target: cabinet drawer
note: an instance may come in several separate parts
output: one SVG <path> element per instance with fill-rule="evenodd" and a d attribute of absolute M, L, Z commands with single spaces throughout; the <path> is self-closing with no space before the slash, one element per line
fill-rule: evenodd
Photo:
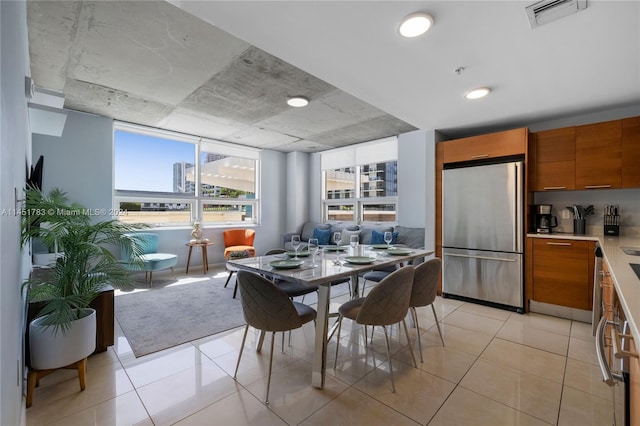
<path fill-rule="evenodd" d="M 621 148 L 622 124 L 621 120 L 600 123 L 576 127 L 576 189 L 620 188 L 622 171 Z"/>
<path fill-rule="evenodd" d="M 562 190 L 571 190 L 575 189 L 575 161 L 557 161 L 559 162 L 537 163 L 536 166 L 536 180 L 534 190 L 537 191 Z"/>
<path fill-rule="evenodd" d="M 535 154 L 537 163 L 561 162 L 570 161 L 575 161 L 575 145 L 576 131 L 575 126 L 545 131 L 535 133 Z"/>
<path fill-rule="evenodd" d="M 443 142 L 444 151 L 443 158 L 445 164 L 452 163 L 516 155 L 521 155 L 525 153 L 527 144 L 528 132 L 527 128 L 522 128 L 485 135 L 476 136 Z"/>
<path fill-rule="evenodd" d="M 602 308 L 603 316 L 606 316 L 608 320 L 613 321 L 614 313 L 614 303 L 615 305 L 614 296 L 615 292 L 612 281 L 610 275 L 609 268 L 607 262 L 603 260 L 602 264 L 603 268 L 601 272 L 603 275 L 601 279 L 602 293 Z"/>
<path fill-rule="evenodd" d="M 533 270 L 533 299 L 541 302 L 587 310 L 591 309 L 592 302 L 591 297 L 592 279 L 589 275 L 590 247 L 588 241 L 563 240 L 559 239 L 537 239 L 534 243 Z"/>
<path fill-rule="evenodd" d="M 640 117 L 634 117 L 622 120 L 622 188 L 640 188 Z"/>
<path fill-rule="evenodd" d="M 538 132 L 534 134 L 534 150 L 533 155 L 535 171 L 535 175 L 534 191 L 561 190 L 571 190 L 575 189 L 576 151 L 575 152 L 576 132 L 575 127 L 568 127 L 557 129 Z"/>

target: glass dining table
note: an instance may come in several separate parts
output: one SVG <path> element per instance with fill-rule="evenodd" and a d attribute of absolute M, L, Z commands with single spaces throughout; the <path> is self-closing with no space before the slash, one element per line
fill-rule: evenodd
<path fill-rule="evenodd" d="M 291 281 L 306 285 L 315 285 L 319 287 L 318 294 L 317 313 L 312 371 L 312 385 L 317 388 L 324 388 L 327 359 L 328 334 L 329 328 L 328 323 L 331 292 L 331 282 L 346 278 L 351 278 L 352 297 L 358 297 L 358 275 L 371 270 L 394 265 L 410 263 L 417 259 L 428 257 L 433 254 L 433 250 L 398 248 L 391 248 L 360 245 L 355 254 L 353 248 L 344 247 L 344 251 L 337 250 L 335 246 L 324 247 L 314 261 L 312 256 L 301 257 L 297 259 L 290 257 L 288 253 L 282 254 L 229 260 L 227 263 L 235 268 L 257 273 L 267 277 Z"/>

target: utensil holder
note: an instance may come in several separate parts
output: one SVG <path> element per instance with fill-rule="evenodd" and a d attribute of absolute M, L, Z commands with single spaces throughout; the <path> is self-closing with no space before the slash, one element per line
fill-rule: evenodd
<path fill-rule="evenodd" d="M 573 222 L 574 232 L 572 233 L 579 235 L 584 235 L 585 233 L 586 223 L 586 219 L 574 219 Z"/>

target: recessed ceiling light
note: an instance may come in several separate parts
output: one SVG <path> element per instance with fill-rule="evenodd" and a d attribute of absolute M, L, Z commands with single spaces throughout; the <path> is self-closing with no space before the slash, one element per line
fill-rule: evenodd
<path fill-rule="evenodd" d="M 293 96 L 295 97 L 290 97 L 287 101 L 287 105 L 294 107 L 303 107 L 308 105 L 309 103 L 309 99 L 303 96 Z"/>
<path fill-rule="evenodd" d="M 424 12 L 417 12 L 411 14 L 404 18 L 399 27 L 399 33 L 404 37 L 410 38 L 420 36 L 430 29 L 433 25 L 433 20 L 432 16 Z"/>
<path fill-rule="evenodd" d="M 486 87 L 482 87 L 468 92 L 464 95 L 466 99 L 478 99 L 483 97 L 487 95 L 490 91 L 490 89 Z"/>

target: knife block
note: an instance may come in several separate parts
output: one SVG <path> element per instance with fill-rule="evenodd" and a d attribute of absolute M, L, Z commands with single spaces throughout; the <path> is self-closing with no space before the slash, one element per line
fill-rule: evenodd
<path fill-rule="evenodd" d="M 604 215 L 604 236 L 619 236 L 619 215 Z"/>

